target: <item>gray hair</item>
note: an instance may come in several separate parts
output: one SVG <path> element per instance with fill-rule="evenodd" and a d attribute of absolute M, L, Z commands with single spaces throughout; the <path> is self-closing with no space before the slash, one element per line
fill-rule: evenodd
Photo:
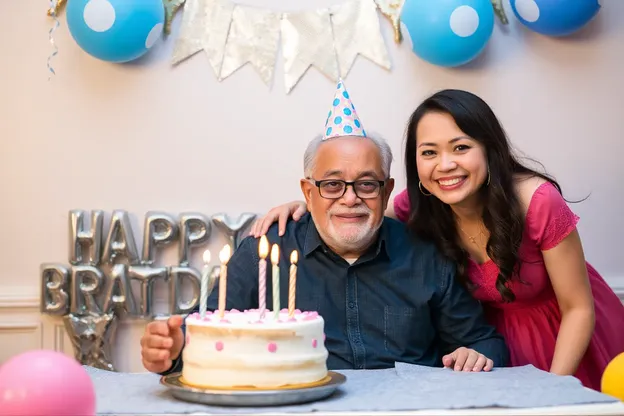
<path fill-rule="evenodd" d="M 393 160 L 393 156 L 391 148 L 383 137 L 376 133 L 372 133 L 369 131 L 366 138 L 372 141 L 378 149 L 380 154 L 384 179 L 390 176 L 391 165 Z M 324 136 L 323 134 L 319 134 L 310 141 L 304 153 L 304 173 L 305 177 L 310 177 L 314 168 L 319 147 L 324 142 L 330 140 L 334 140 L 340 137 L 323 140 Z"/>

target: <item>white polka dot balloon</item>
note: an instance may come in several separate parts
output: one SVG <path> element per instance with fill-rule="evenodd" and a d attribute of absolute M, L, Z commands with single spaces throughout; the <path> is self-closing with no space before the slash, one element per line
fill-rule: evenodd
<path fill-rule="evenodd" d="M 565 36 L 573 33 L 577 31 L 587 24 L 598 12 L 601 7 L 598 0 L 510 0 L 510 4 L 515 15 L 523 25 L 535 32 L 549 36 Z"/>
<path fill-rule="evenodd" d="M 142 56 L 150 50 L 160 38 L 164 27 L 165 11 L 162 0 L 69 0 L 66 7 L 67 22 L 70 33 L 79 46 L 87 53 L 101 60 L 120 63 L 134 60 Z"/>
<path fill-rule="evenodd" d="M 402 10 L 401 19 L 411 41 L 414 53 L 421 58 L 435 65 L 451 67 L 462 65 L 470 61 L 480 54 L 492 35 L 494 24 L 494 11 L 490 0 L 406 0 Z"/>

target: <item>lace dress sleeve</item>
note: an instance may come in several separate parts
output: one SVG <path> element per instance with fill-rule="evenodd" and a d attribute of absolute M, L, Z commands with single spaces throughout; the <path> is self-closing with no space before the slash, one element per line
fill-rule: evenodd
<path fill-rule="evenodd" d="M 539 248 L 543 251 L 548 250 L 556 246 L 575 229 L 579 219 L 577 215 L 573 213 L 562 196 L 554 186 L 550 182 L 546 182 L 539 187 L 535 192 L 530 203 L 526 218 L 528 230 L 530 238 L 534 240 Z"/>

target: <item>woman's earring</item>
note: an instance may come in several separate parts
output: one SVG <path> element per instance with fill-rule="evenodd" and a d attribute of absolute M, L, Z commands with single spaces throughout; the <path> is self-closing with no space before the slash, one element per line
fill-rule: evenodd
<path fill-rule="evenodd" d="M 421 193 L 426 196 L 430 196 L 433 194 L 429 193 L 425 193 L 423 190 L 422 183 L 420 180 L 418 186 Z"/>

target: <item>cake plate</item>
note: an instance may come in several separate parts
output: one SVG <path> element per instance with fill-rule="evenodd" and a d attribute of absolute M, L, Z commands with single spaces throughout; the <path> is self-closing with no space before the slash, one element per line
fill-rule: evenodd
<path fill-rule="evenodd" d="M 321 384 L 305 387 L 290 387 L 275 389 L 235 389 L 231 390 L 203 388 L 186 385 L 181 380 L 181 373 L 174 373 L 161 377 L 160 383 L 169 389 L 173 396 L 180 400 L 208 405 L 244 407 L 255 406 L 279 406 L 317 401 L 329 397 L 346 381 L 345 375 L 329 370 L 327 381 Z"/>

